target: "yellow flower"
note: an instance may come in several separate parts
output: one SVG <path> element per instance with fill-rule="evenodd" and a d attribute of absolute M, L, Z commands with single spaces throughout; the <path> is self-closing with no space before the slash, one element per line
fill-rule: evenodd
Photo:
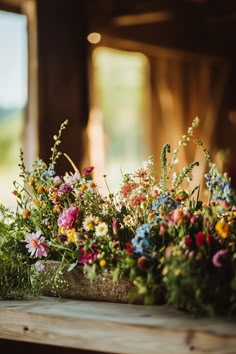
<path fill-rule="evenodd" d="M 86 184 L 83 184 L 80 188 L 81 192 L 85 192 L 88 188 Z"/>
<path fill-rule="evenodd" d="M 36 190 L 38 194 L 42 194 L 43 192 L 43 186 L 40 185 L 36 187 Z"/>
<path fill-rule="evenodd" d="M 215 228 L 216 232 L 224 239 L 228 237 L 230 231 L 230 227 L 229 224 L 226 223 L 222 220 L 220 220 L 216 223 Z"/>
<path fill-rule="evenodd" d="M 29 185 L 33 185 L 35 183 L 35 179 L 32 177 L 30 177 L 28 181 Z"/>
<path fill-rule="evenodd" d="M 33 203 L 37 206 L 41 205 L 40 204 L 40 201 L 36 199 L 32 201 L 34 202 Z"/>
<path fill-rule="evenodd" d="M 59 214 L 60 210 L 60 206 L 57 204 L 56 204 L 53 209 L 54 212 L 58 212 Z"/>
<path fill-rule="evenodd" d="M 46 186 L 44 189 L 46 193 L 48 193 L 50 188 L 49 186 Z"/>
<path fill-rule="evenodd" d="M 30 215 L 31 214 L 30 210 L 26 209 L 25 208 L 22 212 L 23 219 L 24 218 L 28 218 Z"/>
<path fill-rule="evenodd" d="M 61 234 L 65 234 L 65 228 L 63 227 L 59 227 L 58 229 L 58 233 Z"/>
<path fill-rule="evenodd" d="M 101 259 L 99 263 L 101 267 L 102 267 L 106 266 L 106 260 L 102 259 L 102 261 Z"/>
<path fill-rule="evenodd" d="M 77 242 L 79 237 L 78 238 L 78 234 L 75 229 L 75 228 L 68 230 L 67 233 L 68 241 L 71 243 L 75 243 Z"/>

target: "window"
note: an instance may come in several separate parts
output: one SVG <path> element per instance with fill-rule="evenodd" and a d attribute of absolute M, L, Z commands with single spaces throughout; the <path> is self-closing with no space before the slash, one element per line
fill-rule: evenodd
<path fill-rule="evenodd" d="M 104 182 L 101 177 L 106 174 L 108 184 L 112 192 L 118 190 L 122 177 L 122 173 L 132 172 L 136 169 L 141 167 L 143 161 L 147 159 L 149 153 L 147 133 L 148 125 L 148 68 L 148 61 L 144 54 L 136 52 L 131 52 L 113 49 L 105 47 L 99 47 L 94 50 L 92 59 L 93 73 L 92 108 L 90 118 L 89 130 L 90 146 L 90 157 L 91 163 L 95 166 L 94 175 L 96 181 L 105 189 Z"/>
<path fill-rule="evenodd" d="M 23 144 L 22 140 L 25 112 L 27 100 L 27 16 L 4 11 L 0 11 L 0 50 L 1 54 L 0 59 L 0 148 L 0 203 L 13 208 L 15 203 L 15 198 L 12 194 L 13 188 L 13 182 L 18 176 L 19 151 Z"/>

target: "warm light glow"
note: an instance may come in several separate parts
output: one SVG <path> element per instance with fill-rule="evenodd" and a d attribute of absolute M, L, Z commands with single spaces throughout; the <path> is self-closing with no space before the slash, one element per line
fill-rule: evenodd
<path fill-rule="evenodd" d="M 229 112 L 229 119 L 232 124 L 236 124 L 236 111 L 233 111 Z"/>
<path fill-rule="evenodd" d="M 96 32 L 94 32 L 90 33 L 87 37 L 87 40 L 92 44 L 96 44 L 100 42 L 101 40 L 101 34 Z"/>

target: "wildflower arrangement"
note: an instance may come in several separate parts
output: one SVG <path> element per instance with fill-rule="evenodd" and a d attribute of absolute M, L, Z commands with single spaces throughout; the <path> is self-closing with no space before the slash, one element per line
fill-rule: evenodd
<path fill-rule="evenodd" d="M 62 133 L 68 122 L 62 124 L 58 133 L 54 138 L 54 144 L 49 164 L 39 159 L 35 161 L 31 172 L 26 171 L 22 152 L 20 156 L 20 164 L 22 183 L 15 183 L 14 193 L 17 200 L 17 210 L 13 214 L 1 206 L 0 233 L 0 253 L 1 267 L 5 269 L 0 278 L 0 284 L 10 284 L 5 289 L 1 288 L 0 297 L 7 297 L 40 291 L 40 286 L 52 283 L 57 280 L 58 274 L 48 275 L 46 265 L 48 260 L 60 261 L 61 266 L 69 265 L 69 271 L 81 266 L 91 280 L 100 272 L 112 272 L 114 281 L 121 278 L 128 278 L 134 286 L 130 296 L 130 302 L 140 301 L 146 304 L 161 303 L 171 303 L 183 310 L 198 314 L 234 313 L 236 308 L 236 194 L 231 185 L 228 175 L 219 172 L 201 142 L 193 139 L 193 131 L 200 121 L 196 118 L 173 152 L 168 144 L 164 145 L 161 154 L 161 170 L 159 176 L 155 168 L 153 158 L 149 158 L 138 171 L 124 175 L 119 193 L 103 196 L 92 176 L 94 167 L 90 166 L 79 171 L 67 155 L 73 170 L 62 176 L 56 175 L 56 163 L 61 154 L 58 150 Z M 203 150 L 209 166 L 209 172 L 204 176 L 209 199 L 204 202 L 199 200 L 199 185 L 189 191 L 187 182 L 192 179 L 192 170 L 198 166 L 198 162 L 193 162 L 176 173 L 175 168 L 179 150 L 191 142 L 196 144 Z M 32 267 L 35 273 L 32 278 Z"/>

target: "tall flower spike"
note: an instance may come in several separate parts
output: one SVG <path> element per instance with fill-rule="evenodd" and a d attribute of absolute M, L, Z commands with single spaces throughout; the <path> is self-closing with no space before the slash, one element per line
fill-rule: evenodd
<path fill-rule="evenodd" d="M 170 153 L 170 146 L 169 144 L 165 144 L 162 149 L 161 154 L 161 175 L 160 186 L 165 192 L 167 189 L 167 183 L 168 179 L 167 168 L 168 167 L 167 160 L 167 156 L 166 158 L 167 153 Z"/>

